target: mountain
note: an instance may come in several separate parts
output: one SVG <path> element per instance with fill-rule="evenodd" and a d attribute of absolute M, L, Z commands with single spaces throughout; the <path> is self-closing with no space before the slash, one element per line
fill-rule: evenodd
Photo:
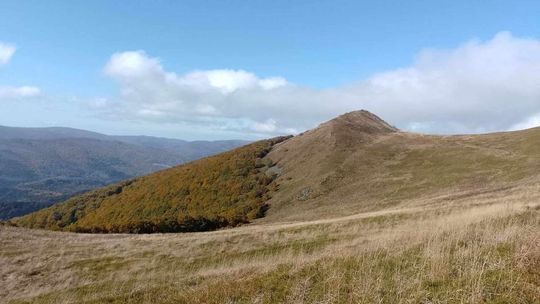
<path fill-rule="evenodd" d="M 232 149 L 248 143 L 249 141 L 242 140 L 190 141 L 160 137 L 146 136 L 121 136 L 107 135 L 89 131 L 71 128 L 59 127 L 37 128 L 25 128 L 0 126 L 0 141 L 5 140 L 45 140 L 68 139 L 81 139 L 79 138 L 119 142 L 152 148 L 163 150 L 177 154 L 182 157 L 184 162 L 197 159 Z"/>
<path fill-rule="evenodd" d="M 89 131 L 71 128 L 61 127 L 33 128 L 14 127 L 0 126 L 0 140 L 13 139 L 44 140 L 51 139 L 74 138 L 86 138 L 104 140 L 110 137 L 106 135 Z"/>
<path fill-rule="evenodd" d="M 128 136 L 110 136 L 93 132 L 68 128 L 17 128 L 0 126 L 0 220 L 29 213 L 66 199 L 70 196 L 122 180 L 149 173 L 220 152 L 242 145 L 245 141 L 200 141 L 192 142 L 163 138 Z"/>
<path fill-rule="evenodd" d="M 139 178 L 86 194 L 14 221 L 21 226 L 79 231 L 120 232 L 143 232 L 207 230 L 244 223 L 265 215 L 259 222 L 312 220 L 378 210 L 421 197 L 427 199 L 446 197 L 449 192 L 459 196 L 506 187 L 524 179 L 537 177 L 540 171 L 540 129 L 480 135 L 442 136 L 423 135 L 399 131 L 375 115 L 366 111 L 356 111 L 342 115 L 298 136 L 257 142 L 236 150 Z M 191 221 L 200 221 L 192 225 L 186 225 Z"/>
<path fill-rule="evenodd" d="M 371 113 L 364 111 L 357 111 L 345 114 L 276 146 L 267 156 L 283 168 L 283 174 L 276 182 L 280 184 L 280 189 L 268 203 L 270 207 L 264 222 L 309 220 L 324 217 L 344 216 L 361 212 L 379 210 L 421 198 L 427 200 L 439 199 L 444 201 L 450 199 L 450 194 L 456 197 L 503 189 L 540 176 L 540 128 L 511 132 L 474 135 L 437 136 L 402 132 L 390 126 Z"/>
<path fill-rule="evenodd" d="M 234 150 L 89 192 L 29 215 L 0 224 L 0 298 L 9 303 L 384 303 L 540 303 L 540 129 L 478 135 L 434 136 L 401 132 L 369 112 L 357 111 L 340 116 L 298 136 L 257 142 Z M 68 233 L 64 231 L 97 232 L 187 232 L 216 229 L 202 233 L 110 234 Z M 55 231 L 25 228 L 46 228 Z"/>
<path fill-rule="evenodd" d="M 112 136 L 113 139 L 126 143 L 159 149 L 175 153 L 178 153 L 187 161 L 195 160 L 207 156 L 212 155 L 233 149 L 246 144 L 250 141 L 238 140 L 195 141 L 189 141 L 157 137 L 145 136 Z"/>

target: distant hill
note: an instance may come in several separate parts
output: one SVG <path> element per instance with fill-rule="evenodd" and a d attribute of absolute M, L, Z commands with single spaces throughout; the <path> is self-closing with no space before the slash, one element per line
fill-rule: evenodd
<path fill-rule="evenodd" d="M 258 206 L 269 206 L 260 222 L 301 221 L 351 215 L 359 212 L 380 210 L 412 200 L 429 199 L 448 199 L 448 195 L 463 196 L 506 188 L 521 181 L 540 176 L 540 128 L 522 131 L 476 135 L 436 136 L 403 132 L 393 127 L 375 115 L 366 111 L 355 111 L 338 117 L 302 134 L 283 141 L 263 141 L 210 158 L 136 179 L 126 184 L 119 184 L 71 199 L 66 202 L 16 220 L 21 226 L 79 231 L 120 232 L 142 232 L 207 230 L 246 222 L 254 218 Z M 246 204 L 246 195 L 253 200 L 253 189 L 257 189 L 256 181 L 261 182 L 261 170 L 254 170 L 260 166 L 273 179 L 270 188 L 261 188 L 256 200 Z M 210 220 L 211 224 L 202 224 L 192 229 L 179 228 L 187 219 Z M 261 149 L 270 151 L 264 158 L 256 157 Z M 137 227 L 142 223 L 152 228 Z"/>
<path fill-rule="evenodd" d="M 0 219 L 5 219 L 26 214 L 66 199 L 70 196 L 122 180 L 167 168 L 196 159 L 231 149 L 248 142 L 235 140 L 227 141 L 200 141 L 192 142 L 173 139 L 136 136 L 110 136 L 93 132 L 68 128 L 17 128 L 0 126 Z"/>
<path fill-rule="evenodd" d="M 236 140 L 197 141 L 189 141 L 157 137 L 143 136 L 113 136 L 113 139 L 123 142 L 147 147 L 160 149 L 174 153 L 178 153 L 187 161 L 195 160 L 207 156 L 223 152 L 249 143 L 248 141 Z"/>
<path fill-rule="evenodd" d="M 32 128 L 14 127 L 0 126 L 0 140 L 13 139 L 46 140 L 50 139 L 73 138 L 86 138 L 106 140 L 111 137 L 106 135 L 94 132 L 72 128 L 60 127 Z"/>

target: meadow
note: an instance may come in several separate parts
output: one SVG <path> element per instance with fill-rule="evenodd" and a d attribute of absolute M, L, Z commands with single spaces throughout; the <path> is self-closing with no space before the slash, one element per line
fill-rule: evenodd
<path fill-rule="evenodd" d="M 176 234 L 82 234 L 0 226 L 0 298 L 7 303 L 536 303 L 540 302 L 540 181 L 530 180 L 508 188 L 478 193 L 449 193 L 434 199 L 411 199 L 389 208 L 341 217 L 304 221 L 268 223 L 259 221 L 240 227 L 208 232 Z"/>

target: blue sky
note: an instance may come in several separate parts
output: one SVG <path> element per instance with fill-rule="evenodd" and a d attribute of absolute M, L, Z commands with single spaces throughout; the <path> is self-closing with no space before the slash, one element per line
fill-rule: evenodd
<path fill-rule="evenodd" d="M 366 107 L 403 129 L 433 133 L 478 132 L 509 129 L 536 124 L 540 101 L 534 89 L 536 78 L 526 79 L 527 86 L 513 85 L 505 90 L 504 99 L 493 103 L 484 93 L 486 88 L 473 86 L 499 85 L 495 76 L 492 84 L 476 80 L 485 78 L 490 81 L 489 74 L 470 79 L 454 79 L 443 67 L 460 60 L 464 67 L 469 57 L 484 58 L 482 51 L 494 55 L 488 66 L 492 68 L 505 61 L 522 69 L 536 67 L 538 57 L 522 58 L 523 51 L 535 52 L 540 33 L 540 2 L 534 1 L 405 1 L 18 1 L 3 0 L 0 4 L 0 44 L 15 46 L 16 51 L 0 69 L 0 125 L 43 126 L 59 125 L 89 129 L 112 134 L 145 134 L 192 139 L 255 138 L 290 132 L 299 132 L 344 111 Z M 428 86 L 433 79 L 424 75 L 445 74 L 445 83 L 465 83 L 471 94 L 456 94 L 456 85 L 428 93 L 435 99 L 414 95 L 411 86 L 386 96 L 396 85 L 385 83 L 382 90 L 373 88 L 380 80 L 400 76 L 410 80 L 412 76 L 402 71 L 408 69 Z M 118 69 L 125 69 L 127 59 L 147 67 L 136 79 Z M 16 96 L 7 92 L 24 86 L 40 89 L 36 96 Z M 458 97 L 466 105 L 464 110 L 439 105 L 437 100 L 451 101 Z M 405 108 L 412 108 L 414 113 L 395 114 L 393 101 Z M 526 99 L 513 116 L 508 117 L 508 107 L 513 108 L 517 99 Z M 510 70 L 498 71 L 501 77 L 515 78 Z M 278 78 L 287 85 L 264 85 Z M 224 92 L 221 85 L 223 81 L 235 84 Z M 474 118 L 488 108 L 488 117 Z M 449 61 L 448 57 L 459 57 L 462 52 L 470 55 Z M 114 54 L 127 55 L 115 58 L 123 62 L 112 62 Z M 529 70 L 519 70 L 521 74 L 529 75 Z M 438 96 L 446 91 L 452 91 L 446 96 Z M 451 113 L 437 113 L 437 108 Z M 412 94 L 408 99 L 395 98 Z M 489 122 L 501 119 L 501 124 Z M 116 67 L 107 71 L 108 64 Z"/>

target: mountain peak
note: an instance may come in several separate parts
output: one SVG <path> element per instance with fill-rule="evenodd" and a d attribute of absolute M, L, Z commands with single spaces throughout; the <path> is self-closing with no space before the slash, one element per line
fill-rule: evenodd
<path fill-rule="evenodd" d="M 370 134 L 387 133 L 400 131 L 398 129 L 392 126 L 380 118 L 376 115 L 366 110 L 357 110 L 359 111 L 354 111 L 343 114 L 327 122 L 335 127 L 343 127 L 359 132 Z"/>

